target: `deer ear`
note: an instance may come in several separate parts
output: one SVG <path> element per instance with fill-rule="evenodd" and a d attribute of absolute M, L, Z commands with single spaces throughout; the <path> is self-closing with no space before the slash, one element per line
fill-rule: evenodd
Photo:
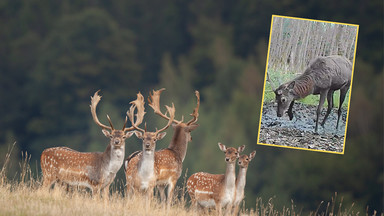
<path fill-rule="evenodd" d="M 295 85 L 295 81 L 293 81 L 286 87 L 289 89 L 293 89 Z"/>
<path fill-rule="evenodd" d="M 256 151 L 252 151 L 254 152 L 250 153 L 249 157 L 249 161 L 250 161 L 255 157 L 256 153 Z"/>
<path fill-rule="evenodd" d="M 224 152 L 226 151 L 226 146 L 224 144 L 220 143 L 218 143 L 220 150 Z"/>
<path fill-rule="evenodd" d="M 163 139 L 166 135 L 166 132 L 162 132 L 162 133 L 157 134 L 156 139 L 159 140 Z"/>
<path fill-rule="evenodd" d="M 190 132 L 196 129 L 199 125 L 197 124 L 192 124 L 187 127 L 188 128 L 188 132 Z"/>
<path fill-rule="evenodd" d="M 241 145 L 243 146 L 238 147 L 238 153 L 240 153 L 245 149 L 245 145 Z"/>
<path fill-rule="evenodd" d="M 106 129 L 102 129 L 102 131 L 105 136 L 109 138 L 112 137 L 111 133 L 107 130 Z"/>
<path fill-rule="evenodd" d="M 134 133 L 134 131 L 128 131 L 124 136 L 124 138 L 130 138 Z"/>
<path fill-rule="evenodd" d="M 137 138 L 142 139 L 143 139 L 143 135 L 142 132 L 138 131 L 135 130 L 134 132 Z"/>

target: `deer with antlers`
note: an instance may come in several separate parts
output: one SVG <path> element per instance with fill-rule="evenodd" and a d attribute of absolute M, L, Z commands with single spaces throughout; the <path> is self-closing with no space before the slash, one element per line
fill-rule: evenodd
<path fill-rule="evenodd" d="M 218 215 L 221 215 L 222 207 L 226 207 L 226 212 L 230 212 L 232 208 L 233 203 L 235 199 L 236 188 L 236 184 L 235 165 L 240 153 L 244 150 L 245 146 L 243 145 L 237 148 L 231 147 L 227 147 L 220 143 L 218 143 L 220 150 L 225 153 L 225 159 L 227 166 L 225 174 L 212 174 L 203 172 L 199 172 L 192 175 L 187 181 L 187 190 L 194 206 L 199 206 L 207 208 L 215 207 Z"/>
<path fill-rule="evenodd" d="M 236 193 L 233 206 L 234 206 L 234 215 L 237 215 L 239 210 L 240 203 L 244 198 L 244 190 L 246 183 L 246 175 L 249 163 L 255 157 L 256 153 L 256 151 L 254 151 L 248 155 L 241 155 L 238 160 L 239 169 L 237 178 L 236 179 Z"/>
<path fill-rule="evenodd" d="M 167 148 L 155 152 L 155 164 L 156 186 L 158 187 L 162 201 L 165 201 L 165 187 L 168 186 L 167 195 L 167 199 L 168 207 L 171 203 L 174 189 L 182 171 L 182 164 L 185 158 L 188 144 L 192 139 L 190 133 L 198 127 L 196 123 L 198 119 L 198 113 L 200 102 L 200 96 L 198 91 L 194 91 L 197 98 L 197 105 L 192 114 L 191 113 L 192 119 L 186 123 L 183 122 L 183 118 L 180 122 L 172 118 L 174 133 L 171 142 Z M 160 93 L 166 89 L 163 88 L 152 93 L 149 98 L 149 105 L 154 111 L 154 113 L 169 121 L 172 119 L 160 111 Z M 126 161 L 126 166 L 132 158 L 139 156 L 136 152 L 136 155 L 132 154 Z"/>
<path fill-rule="evenodd" d="M 166 106 L 167 111 L 170 115 L 169 120 L 167 125 L 161 129 L 154 132 L 148 132 L 145 125 L 145 129 L 140 128 L 135 125 L 133 121 L 133 110 L 131 109 L 129 113 L 127 113 L 131 122 L 136 130 L 134 132 L 137 137 L 138 138 L 143 140 L 142 145 L 142 151 L 138 151 L 131 154 L 125 162 L 124 169 L 125 169 L 127 192 L 129 193 L 133 191 L 139 191 L 147 193 L 147 197 L 151 197 L 153 194 L 153 190 L 156 184 L 155 165 L 155 155 L 156 141 L 160 140 L 164 138 L 166 134 L 165 130 L 170 126 L 173 121 L 174 117 L 175 110 L 174 106 L 170 107 Z M 144 104 L 140 104 L 140 106 L 144 107 Z"/>
<path fill-rule="evenodd" d="M 134 126 L 126 129 L 127 117 L 122 130 L 115 129 L 108 115 L 107 116 L 110 126 L 106 126 L 99 121 L 96 112 L 96 108 L 101 98 L 97 91 L 91 99 L 91 104 L 90 106 L 93 119 L 96 124 L 102 128 L 102 132 L 106 137 L 110 138 L 110 142 L 104 152 L 79 152 L 66 147 L 57 147 L 45 149 L 42 153 L 41 158 L 41 165 L 43 176 L 43 186 L 48 188 L 53 184 L 58 181 L 72 185 L 89 187 L 94 195 L 95 191 L 98 195 L 102 189 L 106 198 L 109 191 L 109 186 L 115 178 L 116 174 L 123 164 L 125 151 L 125 140 L 133 135 Z M 140 125 L 144 115 L 144 111 L 141 107 L 137 107 L 137 119 L 134 125 Z M 138 92 L 136 101 L 130 102 L 134 104 L 131 108 L 132 110 L 136 109 L 136 104 L 144 100 L 142 95 Z"/>

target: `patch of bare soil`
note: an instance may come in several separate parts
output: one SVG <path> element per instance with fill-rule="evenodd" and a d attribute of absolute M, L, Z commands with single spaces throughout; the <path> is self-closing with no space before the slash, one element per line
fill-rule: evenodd
<path fill-rule="evenodd" d="M 324 117 L 327 108 L 324 108 L 319 120 L 318 134 L 314 133 L 316 117 L 316 112 L 317 106 L 307 105 L 296 102 L 293 108 L 294 116 L 291 122 L 286 114 L 284 117 L 278 118 L 276 114 L 276 108 L 273 102 L 263 104 L 262 120 L 260 128 L 259 143 L 270 144 L 302 148 L 314 150 L 337 152 L 343 152 L 343 147 L 346 121 L 347 111 L 346 109 L 342 109 L 342 116 L 340 120 L 338 130 L 336 130 L 337 114 L 337 108 L 334 108 L 325 123 L 324 128 L 320 124 Z"/>

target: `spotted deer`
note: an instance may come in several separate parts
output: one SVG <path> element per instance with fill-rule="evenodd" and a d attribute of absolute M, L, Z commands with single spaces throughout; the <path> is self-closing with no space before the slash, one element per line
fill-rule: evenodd
<path fill-rule="evenodd" d="M 213 174 L 202 172 L 196 173 L 189 177 L 187 181 L 187 190 L 194 206 L 200 206 L 206 208 L 215 207 L 218 215 L 221 215 L 222 207 L 226 207 L 226 212 L 230 212 L 232 210 L 232 206 L 235 199 L 236 188 L 236 184 L 235 165 L 240 153 L 244 150 L 245 146 L 243 145 L 237 148 L 231 147 L 227 147 L 219 142 L 219 149 L 225 153 L 225 161 L 227 166 L 225 174 Z"/>
<path fill-rule="evenodd" d="M 140 128 L 134 124 L 133 119 L 133 110 L 127 114 L 134 127 L 136 130 L 134 132 L 138 139 L 142 139 L 142 151 L 138 151 L 131 154 L 125 162 L 124 166 L 126 178 L 127 193 L 131 193 L 134 191 L 145 192 L 147 193 L 147 197 L 151 197 L 153 194 L 153 190 L 156 184 L 155 165 L 155 154 L 156 142 L 164 138 L 166 134 L 165 130 L 171 125 L 174 118 L 175 110 L 174 106 L 170 107 L 166 106 L 166 108 L 170 116 L 169 120 L 167 125 L 161 129 L 154 132 L 148 132 L 145 125 L 145 129 Z"/>
<path fill-rule="evenodd" d="M 172 126 L 174 130 L 173 136 L 168 148 L 163 149 L 155 152 L 155 165 L 156 185 L 159 190 L 162 202 L 166 200 L 165 189 L 168 185 L 167 196 L 167 204 L 170 205 L 172 201 L 174 189 L 179 178 L 182 172 L 182 164 L 186 155 L 188 143 L 192 141 L 190 133 L 198 127 L 196 123 L 198 119 L 198 113 L 200 102 L 200 96 L 198 91 L 194 91 L 197 98 L 197 105 L 192 114 L 191 113 L 192 119 L 184 124 L 184 118 L 180 121 L 173 119 L 173 123 Z M 171 119 L 160 111 L 160 93 L 165 90 L 164 88 L 156 91 L 153 91 L 149 98 L 149 105 L 154 111 L 154 113 L 169 121 Z M 138 156 L 137 152 L 136 155 L 132 154 L 126 161 L 126 163 L 133 158 Z"/>
<path fill-rule="evenodd" d="M 255 157 L 256 153 L 256 151 L 254 151 L 248 155 L 241 155 L 238 160 L 239 169 L 238 174 L 236 180 L 236 190 L 234 204 L 233 203 L 234 211 L 234 215 L 237 215 L 239 210 L 240 202 L 243 200 L 244 196 L 244 190 L 246 183 L 246 175 L 249 163 Z"/>
<path fill-rule="evenodd" d="M 303 74 L 293 80 L 283 84 L 274 90 L 276 96 L 277 108 L 277 116 L 281 118 L 288 109 L 288 115 L 291 121 L 293 118 L 292 110 L 295 100 L 300 99 L 312 94 L 316 95 L 320 94 L 320 98 L 316 113 L 317 114 L 315 128 L 315 132 L 317 134 L 319 117 L 326 97 L 329 105 L 325 116 L 320 126 L 324 126 L 325 122 L 333 107 L 333 95 L 336 90 L 340 90 L 340 101 L 338 111 L 338 116 L 336 130 L 338 129 L 339 121 L 341 114 L 341 108 L 351 84 L 352 64 L 347 58 L 340 56 L 328 56 L 326 57 L 319 57 L 313 60 Z"/>
<path fill-rule="evenodd" d="M 110 126 L 106 126 L 99 121 L 96 112 L 96 108 L 101 98 L 97 91 L 91 99 L 91 104 L 90 106 L 93 119 L 96 124 L 101 127 L 104 135 L 111 139 L 104 152 L 79 152 L 66 147 L 57 147 L 45 149 L 42 153 L 41 158 L 41 165 L 43 176 L 43 187 L 49 188 L 53 184 L 58 181 L 71 185 L 80 186 L 89 187 L 94 195 L 95 191 L 98 195 L 102 189 L 107 196 L 109 190 L 109 186 L 115 178 L 116 174 L 123 164 L 125 151 L 125 140 L 133 135 L 134 126 L 126 128 L 127 118 L 125 119 L 125 123 L 122 130 L 115 129 L 108 115 L 107 116 Z M 141 124 L 144 115 L 144 111 L 138 106 L 135 125 Z M 142 95 L 139 93 L 136 99 L 131 107 L 132 113 L 136 108 L 135 104 L 144 100 Z"/>

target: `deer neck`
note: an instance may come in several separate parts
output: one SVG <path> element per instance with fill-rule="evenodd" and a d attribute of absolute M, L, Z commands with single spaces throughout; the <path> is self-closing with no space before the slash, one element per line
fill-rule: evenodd
<path fill-rule="evenodd" d="M 228 163 L 227 166 L 225 176 L 224 189 L 231 193 L 234 193 L 235 191 L 236 180 L 235 171 L 235 163 Z"/>
<path fill-rule="evenodd" d="M 295 100 L 303 98 L 313 93 L 314 91 L 314 84 L 313 79 L 310 75 L 306 74 L 304 74 L 299 77 L 295 79 L 295 85 L 293 91 L 295 95 Z"/>
<path fill-rule="evenodd" d="M 103 154 L 102 158 L 103 167 L 107 170 L 104 170 L 108 173 L 117 173 L 117 172 L 121 167 L 123 163 L 124 159 L 125 151 L 125 145 L 123 145 L 119 148 L 116 148 L 109 144 Z"/>
<path fill-rule="evenodd" d="M 249 168 L 245 167 L 240 167 L 237 178 L 236 179 L 236 194 L 241 194 L 244 190 L 246 182 L 246 177 L 247 169 Z"/>
<path fill-rule="evenodd" d="M 154 150 L 148 151 L 147 151 L 143 149 L 142 158 L 141 158 L 138 170 L 139 171 L 139 175 L 143 177 L 152 177 L 154 174 Z"/>
<path fill-rule="evenodd" d="M 177 153 L 177 154 L 183 162 L 184 160 L 186 155 L 188 143 L 187 136 L 186 132 L 183 129 L 183 127 L 177 127 L 174 132 L 174 134 L 171 142 L 168 148 L 172 150 Z"/>

